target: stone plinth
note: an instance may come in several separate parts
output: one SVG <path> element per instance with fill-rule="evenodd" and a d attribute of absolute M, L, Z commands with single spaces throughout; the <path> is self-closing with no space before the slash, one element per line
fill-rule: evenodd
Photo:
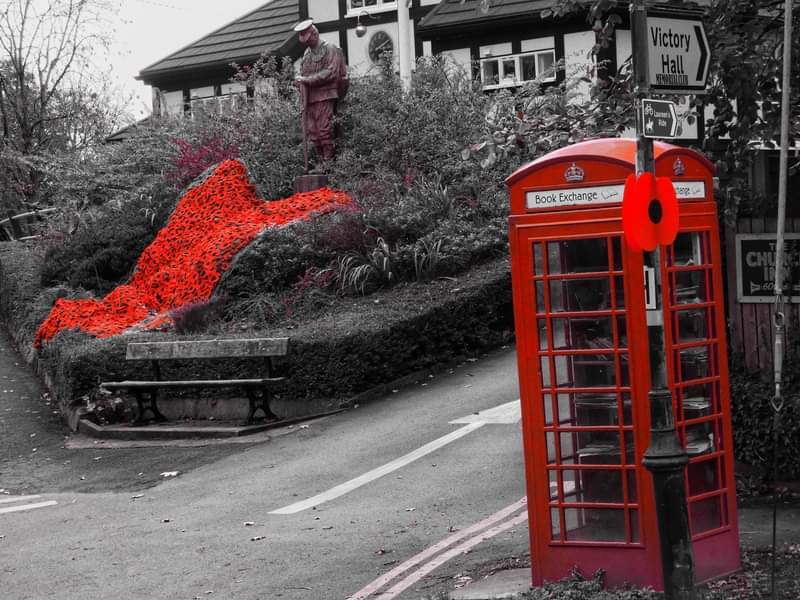
<path fill-rule="evenodd" d="M 309 174 L 305 175 L 297 176 L 294 181 L 294 193 L 300 193 L 309 192 L 329 185 L 329 176 L 325 174 Z"/>

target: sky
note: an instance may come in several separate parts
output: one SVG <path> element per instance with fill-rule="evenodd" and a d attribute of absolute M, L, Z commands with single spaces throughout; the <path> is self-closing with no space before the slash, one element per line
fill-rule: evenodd
<path fill-rule="evenodd" d="M 110 33 L 112 40 L 109 56 L 109 60 L 113 78 L 123 92 L 135 95 L 132 105 L 133 116 L 140 118 L 150 113 L 151 101 L 151 88 L 134 78 L 142 69 L 224 25 L 265 4 L 268 0 L 123 0 L 116 26 Z"/>

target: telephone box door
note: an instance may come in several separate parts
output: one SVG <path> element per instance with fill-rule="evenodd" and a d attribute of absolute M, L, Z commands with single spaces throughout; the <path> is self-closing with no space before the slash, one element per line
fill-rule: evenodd
<path fill-rule="evenodd" d="M 576 563 L 586 575 L 612 564 L 623 565 L 627 581 L 646 586 L 659 578 L 660 562 L 644 542 L 653 536 L 643 515 L 653 511 L 647 504 L 650 494 L 642 494 L 640 460 L 647 443 L 647 408 L 633 401 L 647 394 L 633 360 L 646 333 L 640 279 L 637 294 L 632 292 L 624 273 L 643 273 L 642 256 L 626 252 L 618 221 L 517 227 L 513 233 L 514 255 L 528 282 L 514 286 L 518 325 L 527 332 L 517 342 L 533 347 L 518 349 L 521 359 L 531 363 L 521 367 L 524 406 L 526 454 L 536 458 L 526 463 L 531 517 L 534 584 L 542 582 L 542 574 L 567 573 Z"/>

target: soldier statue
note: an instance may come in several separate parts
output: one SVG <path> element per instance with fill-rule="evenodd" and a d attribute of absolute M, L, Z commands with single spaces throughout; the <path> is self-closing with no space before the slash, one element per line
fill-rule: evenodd
<path fill-rule="evenodd" d="M 326 164 L 334 158 L 335 150 L 334 122 L 338 101 L 345 97 L 349 84 L 346 61 L 341 49 L 320 39 L 319 33 L 311 18 L 294 26 L 294 31 L 298 33 L 298 41 L 307 47 L 300 65 L 300 74 L 294 79 L 294 85 L 299 88 L 302 104 L 302 121 L 304 140 L 306 151 L 306 172 L 308 172 L 307 145 L 309 140 L 314 146 L 317 157 L 317 170 L 324 171 Z"/>

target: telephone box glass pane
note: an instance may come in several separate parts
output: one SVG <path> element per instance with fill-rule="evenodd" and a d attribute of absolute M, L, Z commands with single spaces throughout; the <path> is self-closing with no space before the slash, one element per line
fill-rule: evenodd
<path fill-rule="evenodd" d="M 672 299 L 672 304 L 697 304 L 709 301 L 709 299 L 706 288 L 706 270 L 688 270 L 686 271 L 678 271 L 673 274 Z"/>
<path fill-rule="evenodd" d="M 696 266 L 708 263 L 701 232 L 686 232 L 678 234 L 672 246 L 672 257 L 671 266 Z"/>
<path fill-rule="evenodd" d="M 686 343 L 708 339 L 709 338 L 707 314 L 709 312 L 705 309 L 688 310 L 678 311 L 675 316 L 677 327 L 675 333 L 676 340 L 680 343 Z"/>
<path fill-rule="evenodd" d="M 628 497 L 628 503 L 634 503 L 638 502 L 638 497 L 636 479 L 636 473 L 634 469 L 629 469 L 625 472 L 627 473 Z"/>
<path fill-rule="evenodd" d="M 690 519 L 692 531 L 694 535 L 718 528 L 722 525 L 720 507 L 720 496 L 715 496 L 707 499 L 690 503 Z"/>
<path fill-rule="evenodd" d="M 637 543 L 640 541 L 639 526 L 639 510 L 631 510 L 629 512 L 631 539 L 630 541 L 633 543 Z"/>
<path fill-rule="evenodd" d="M 617 394 L 613 392 L 598 392 L 596 393 L 575 393 L 575 409 L 578 425 L 587 426 L 597 425 L 606 426 L 620 425 L 619 405 Z M 623 401 L 623 422 L 626 424 L 630 422 L 631 412 L 630 397 L 625 393 Z"/>
<path fill-rule="evenodd" d="M 705 384 L 703 385 L 692 385 L 684 387 L 680 394 L 684 420 L 696 419 L 712 414 L 712 384 Z"/>
<path fill-rule="evenodd" d="M 550 321 L 553 334 L 554 350 L 575 349 L 598 349 L 614 347 L 612 317 L 579 317 L 555 318 Z M 620 347 L 627 347 L 627 338 L 625 322 L 624 318 L 619 318 L 617 328 L 620 339 Z M 539 332 L 546 331 L 546 323 L 543 319 L 539 321 Z M 540 348 L 544 350 L 546 346 L 541 345 L 541 340 L 544 336 L 540 334 Z"/>
<path fill-rule="evenodd" d="M 580 470 L 567 470 L 562 472 L 565 481 L 575 482 L 576 498 L 567 500 L 567 502 L 608 503 L 623 503 L 622 472 L 619 470 L 584 469 Z"/>
<path fill-rule="evenodd" d="M 534 275 L 542 276 L 544 273 L 542 253 L 542 249 L 543 243 L 537 242 L 533 244 L 534 268 Z"/>
<path fill-rule="evenodd" d="M 609 267 L 607 238 L 600 238 L 580 239 L 548 243 L 548 269 L 550 275 L 576 273 L 599 272 L 609 272 Z"/>
<path fill-rule="evenodd" d="M 694 496 L 709 492 L 715 491 L 720 488 L 720 483 L 718 477 L 718 461 L 714 459 L 697 462 L 691 462 L 687 468 L 687 475 L 689 486 L 689 495 Z"/>
<path fill-rule="evenodd" d="M 621 464 L 620 443 L 620 437 L 618 432 L 602 430 L 598 431 L 584 431 L 561 434 L 562 448 L 568 438 L 575 449 L 578 464 L 591 464 L 614 465 Z"/>
<path fill-rule="evenodd" d="M 685 434 L 685 441 L 686 451 L 690 458 L 710 453 L 715 451 L 715 440 L 716 436 L 710 420 L 702 423 L 693 425 L 686 427 Z"/>
<path fill-rule="evenodd" d="M 567 531 L 565 538 L 570 541 L 604 541 L 621 542 L 625 541 L 625 515 L 623 509 L 587 508 L 566 508 L 564 511 Z"/>
<path fill-rule="evenodd" d="M 557 508 L 553 508 L 550 510 L 551 520 L 551 536 L 553 540 L 559 540 L 561 527 L 560 526 L 560 512 Z"/>
<path fill-rule="evenodd" d="M 552 312 L 566 311 L 570 312 L 593 311 L 606 311 L 611 309 L 610 281 L 607 276 L 602 278 L 587 278 L 550 280 L 549 284 L 551 309 Z"/>
<path fill-rule="evenodd" d="M 680 377 L 681 381 L 686 381 L 705 378 L 709 376 L 709 346 L 699 346 L 680 350 L 677 352 L 680 369 Z"/>

